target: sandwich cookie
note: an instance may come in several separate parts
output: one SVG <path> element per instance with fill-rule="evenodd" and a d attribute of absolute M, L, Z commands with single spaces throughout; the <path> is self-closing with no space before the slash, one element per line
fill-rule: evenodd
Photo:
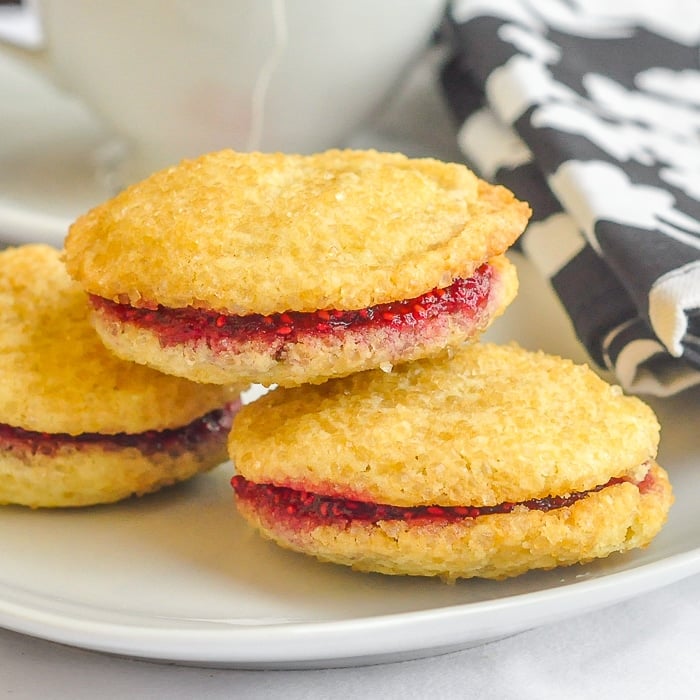
<path fill-rule="evenodd" d="M 525 228 L 531 210 L 505 189 L 482 182 L 465 166 L 372 151 L 335 150 L 309 156 L 234 152 L 227 149 L 158 172 L 80 217 L 71 227 L 65 244 L 67 270 L 91 296 L 94 325 L 106 345 L 118 356 L 200 382 L 296 385 L 430 356 L 478 336 L 515 296 L 517 281 L 513 267 L 503 255 Z"/>
<path fill-rule="evenodd" d="M 56 250 L 44 245 L 29 245 L 0 252 L 0 423 L 0 503 L 40 507 L 83 506 L 120 500 L 134 494 L 146 494 L 215 467 L 227 459 L 226 440 L 233 416 L 239 405 L 238 391 L 231 387 L 202 385 L 162 374 L 144 366 L 119 360 L 106 350 L 88 320 L 89 307 L 85 293 L 67 274 Z"/>
<path fill-rule="evenodd" d="M 457 350 L 451 360 L 444 356 L 397 367 L 390 374 L 375 370 L 313 386 L 274 390 L 241 410 L 234 421 L 228 449 L 238 473 L 232 480 L 238 511 L 265 536 L 290 549 L 363 571 L 456 579 L 474 577 L 501 579 L 535 569 L 546 569 L 588 561 L 648 544 L 664 524 L 673 497 L 666 473 L 655 461 L 660 429 L 652 409 L 636 398 L 624 396 L 618 387 L 607 384 L 585 365 L 510 345 L 474 344 Z"/>

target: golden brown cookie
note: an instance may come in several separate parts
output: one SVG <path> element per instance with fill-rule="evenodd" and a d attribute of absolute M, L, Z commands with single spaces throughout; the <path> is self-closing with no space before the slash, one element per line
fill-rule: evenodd
<path fill-rule="evenodd" d="M 0 252 L 0 425 L 0 504 L 16 503 L 33 507 L 72 506 L 109 502 L 155 490 L 221 464 L 226 458 L 226 436 L 239 399 L 234 387 L 202 385 L 162 374 L 149 368 L 118 359 L 106 350 L 88 321 L 89 309 L 85 293 L 67 274 L 56 250 L 44 245 L 29 245 Z"/>
<path fill-rule="evenodd" d="M 513 576 L 528 570 L 582 562 L 648 544 L 664 523 L 673 498 L 666 474 L 655 462 L 659 436 L 659 425 L 649 406 L 603 381 L 587 367 L 554 356 L 530 352 L 513 345 L 474 344 L 442 357 L 395 367 L 392 372 L 370 371 L 318 385 L 275 390 L 243 409 L 235 419 L 228 448 L 238 473 L 233 480 L 238 508 L 262 533 L 288 548 L 366 571 L 456 578 Z"/>
<path fill-rule="evenodd" d="M 427 356 L 477 336 L 514 296 L 517 284 L 514 269 L 502 255 L 523 231 L 531 210 L 506 190 L 483 182 L 464 166 L 371 151 L 335 150 L 309 156 L 221 151 L 160 171 L 82 216 L 73 225 L 66 240 L 66 263 L 70 274 L 91 294 L 95 326 L 106 344 L 119 356 L 199 381 L 294 385 Z"/>

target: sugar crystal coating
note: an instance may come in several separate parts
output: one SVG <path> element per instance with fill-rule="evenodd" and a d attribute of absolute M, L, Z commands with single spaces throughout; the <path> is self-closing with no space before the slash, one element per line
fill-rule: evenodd
<path fill-rule="evenodd" d="M 66 264 L 71 275 L 91 294 L 134 306 L 159 304 L 169 308 L 200 307 L 230 315 L 269 314 L 292 310 L 306 312 L 329 308 L 359 309 L 420 295 L 427 290 L 448 285 L 458 276 L 467 277 L 483 262 L 506 251 L 523 231 L 531 211 L 508 191 L 480 180 L 463 165 L 373 151 L 333 150 L 308 156 L 276 153 L 241 153 L 225 150 L 186 161 L 152 175 L 91 210 L 71 225 L 66 241 Z"/>
<path fill-rule="evenodd" d="M 587 366 L 514 346 L 479 343 L 456 348 L 451 354 L 398 366 L 388 373 L 376 369 L 318 385 L 275 390 L 242 410 L 234 422 L 229 451 L 239 473 L 252 482 L 274 484 L 330 496 L 358 493 L 362 499 L 395 505 L 486 506 L 590 489 L 614 477 L 637 476 L 641 466 L 656 457 L 660 429 L 653 411 L 639 399 L 623 395 L 620 389 L 603 381 Z"/>
<path fill-rule="evenodd" d="M 28 245 L 0 252 L 0 393 L 0 423 L 38 432 L 77 434 L 92 432 L 105 433 L 133 433 L 179 427 L 239 397 L 240 387 L 202 385 L 160 373 L 140 365 L 118 359 L 105 348 L 88 320 L 89 306 L 86 295 L 68 276 L 56 250 L 44 245 Z"/>

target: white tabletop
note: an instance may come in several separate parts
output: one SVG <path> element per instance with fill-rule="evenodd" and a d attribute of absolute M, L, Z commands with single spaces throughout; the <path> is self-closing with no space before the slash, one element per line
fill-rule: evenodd
<path fill-rule="evenodd" d="M 679 700 L 697 698 L 700 685 L 700 576 L 696 575 L 625 603 L 459 652 L 425 659 L 367 667 L 301 671 L 250 671 L 181 667 L 134 661 L 65 647 L 0 630 L 0 693 L 18 700 L 25 698 L 143 698 L 282 698 L 286 700 L 340 697 L 390 698 L 480 698 L 560 699 L 623 698 Z"/>
<path fill-rule="evenodd" d="M 331 697 L 432 698 L 592 698 L 697 698 L 700 686 L 700 574 L 692 576 L 610 607 L 582 614 L 500 640 L 442 656 L 391 664 L 335 669 L 292 671 L 253 671 L 187 667 L 132 660 L 63 646 L 0 629 L 0 693 L 11 698 L 122 698 L 126 697 L 211 698 L 327 698 Z M 445 158 L 457 157 L 454 133 L 440 102 L 420 71 L 372 127 L 354 139 L 352 144 L 402 149 L 412 155 L 430 154 Z"/>

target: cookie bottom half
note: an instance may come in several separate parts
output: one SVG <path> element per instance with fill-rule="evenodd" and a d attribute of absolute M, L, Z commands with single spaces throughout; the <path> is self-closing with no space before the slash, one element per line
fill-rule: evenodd
<path fill-rule="evenodd" d="M 665 523 L 673 498 L 667 473 L 655 463 L 642 483 L 616 482 L 586 494 L 569 505 L 546 510 L 517 505 L 508 511 L 456 519 L 432 518 L 367 521 L 344 518 L 329 520 L 306 515 L 298 516 L 255 499 L 236 497 L 236 504 L 243 517 L 266 537 L 285 548 L 313 556 L 322 561 L 345 565 L 360 571 L 395 575 L 434 576 L 449 581 L 461 578 L 503 579 L 537 569 L 543 570 L 585 562 L 648 545 Z"/>
<path fill-rule="evenodd" d="M 227 460 L 226 441 L 233 417 L 241 403 L 235 402 L 208 414 L 179 429 L 133 434 L 108 435 L 90 434 L 74 436 L 37 433 L 0 425 L 0 505 L 12 504 L 38 508 L 75 507 L 111 503 L 133 496 L 145 495 L 212 469 Z"/>
<path fill-rule="evenodd" d="M 148 365 L 163 372 L 195 381 L 216 384 L 255 384 L 293 386 L 307 383 L 320 383 L 331 377 L 338 377 L 369 369 L 397 364 L 435 355 L 478 337 L 514 298 L 517 288 L 517 277 L 513 265 L 503 256 L 482 267 L 481 273 L 460 292 L 465 301 L 448 308 L 441 299 L 434 303 L 435 313 L 427 313 L 420 303 L 396 302 L 390 310 L 365 309 L 355 312 L 322 312 L 310 314 L 284 313 L 255 319 L 254 329 L 252 317 L 231 317 L 193 310 L 137 309 L 93 297 L 93 324 L 106 346 L 119 357 Z M 308 316 L 314 325 L 294 317 Z M 434 290 L 425 296 L 435 296 L 444 290 Z M 334 319 L 333 314 L 342 314 L 344 318 Z M 353 321 L 345 320 L 352 313 Z"/>

